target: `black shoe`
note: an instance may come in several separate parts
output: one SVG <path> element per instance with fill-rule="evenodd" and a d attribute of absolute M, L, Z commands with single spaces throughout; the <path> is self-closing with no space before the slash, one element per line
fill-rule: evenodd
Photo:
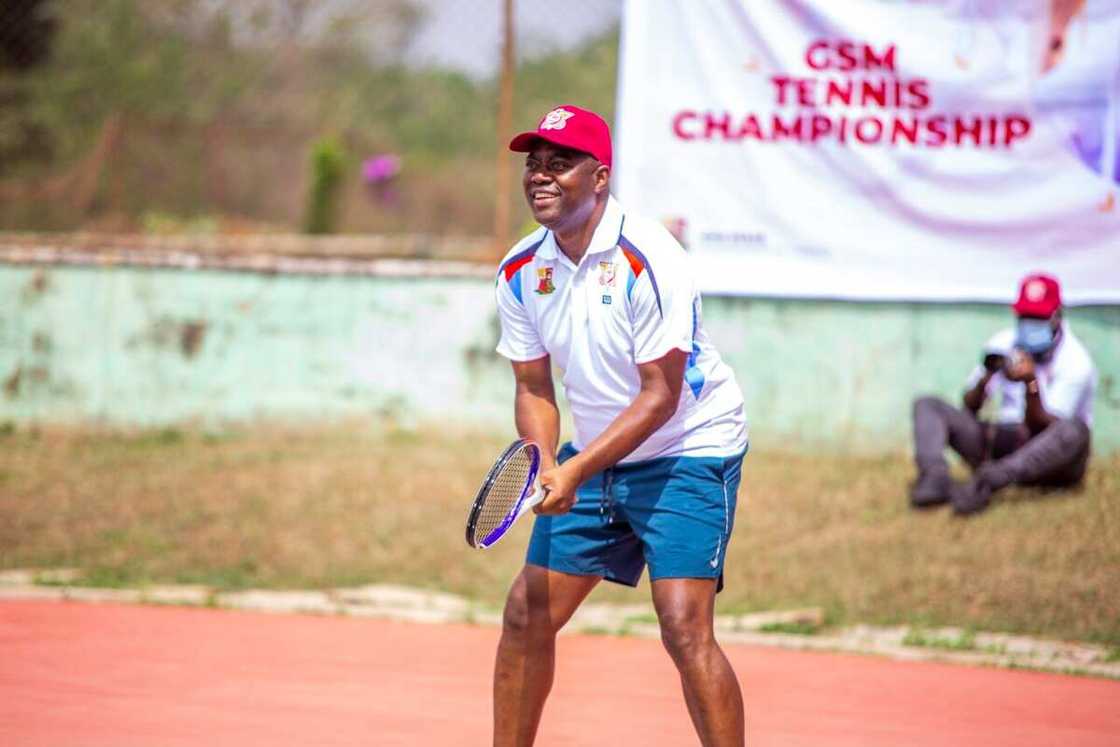
<path fill-rule="evenodd" d="M 913 508 L 928 508 L 944 504 L 950 500 L 950 494 L 953 484 L 947 471 L 931 471 L 922 473 L 910 488 L 910 501 Z"/>
<path fill-rule="evenodd" d="M 980 475 L 966 483 L 954 485 L 951 491 L 950 498 L 954 513 L 960 516 L 965 516 L 981 512 L 989 506 L 992 492 L 992 488 Z"/>

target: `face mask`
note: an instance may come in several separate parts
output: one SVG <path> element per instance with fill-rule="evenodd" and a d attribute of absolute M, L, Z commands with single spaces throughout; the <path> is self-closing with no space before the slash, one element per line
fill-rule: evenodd
<path fill-rule="evenodd" d="M 1016 345 L 1029 353 L 1036 358 L 1048 354 L 1054 342 L 1054 331 L 1048 320 L 1025 318 L 1018 321 Z"/>

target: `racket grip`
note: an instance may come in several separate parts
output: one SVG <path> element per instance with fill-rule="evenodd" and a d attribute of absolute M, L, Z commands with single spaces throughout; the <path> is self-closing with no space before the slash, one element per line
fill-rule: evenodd
<path fill-rule="evenodd" d="M 518 513 L 519 517 L 546 499 L 550 491 L 548 487 L 541 487 L 538 485 L 534 491 L 523 503 Z"/>

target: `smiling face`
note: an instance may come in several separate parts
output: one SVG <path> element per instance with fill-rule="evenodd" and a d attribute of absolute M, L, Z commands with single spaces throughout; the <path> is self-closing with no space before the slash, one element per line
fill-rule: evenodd
<path fill-rule="evenodd" d="M 577 228 L 589 220 L 600 198 L 605 198 L 609 180 L 609 168 L 588 154 L 551 144 L 541 139 L 526 156 L 523 178 L 524 193 L 535 220 L 542 225 L 558 232 Z"/>

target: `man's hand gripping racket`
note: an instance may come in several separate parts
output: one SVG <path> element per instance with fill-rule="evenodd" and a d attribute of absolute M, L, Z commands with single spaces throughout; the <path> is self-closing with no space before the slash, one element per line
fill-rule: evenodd
<path fill-rule="evenodd" d="M 497 460 L 487 475 L 475 499 L 468 516 L 466 531 L 466 541 L 472 547 L 483 549 L 490 547 L 506 534 L 520 517 L 547 498 L 549 490 L 540 486 L 538 481 L 541 465 L 541 452 L 538 444 L 521 438 L 509 446 Z"/>

